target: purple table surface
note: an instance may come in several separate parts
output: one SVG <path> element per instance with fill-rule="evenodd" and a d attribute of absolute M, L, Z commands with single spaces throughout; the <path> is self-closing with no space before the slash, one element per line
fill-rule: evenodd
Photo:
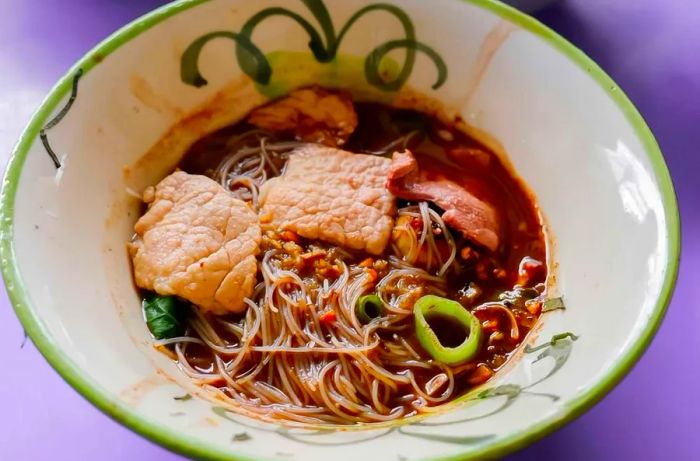
<path fill-rule="evenodd" d="M 697 393 L 700 383 L 700 223 L 700 55 L 700 0 L 563 0 L 537 16 L 589 54 L 620 84 L 643 114 L 656 135 L 673 176 L 682 214 L 683 255 L 678 283 L 670 309 L 658 335 L 642 360 L 617 388 L 596 407 L 571 424 L 509 458 L 515 460 L 566 459 L 570 460 L 655 459 L 699 459 L 700 445 Z M 4 292 L 0 295 L 0 350 L 6 354 L 0 384 L 0 460 L 65 460 L 98 458 L 104 461 L 134 459 L 165 461 L 183 459 L 136 435 L 99 412 L 74 391 L 48 365 L 29 341 L 22 349 L 23 333 Z M 0 0 L 0 159 L 4 165 L 17 137 L 44 95 L 70 65 L 96 43 L 127 22 L 165 2 L 156 0 Z"/>

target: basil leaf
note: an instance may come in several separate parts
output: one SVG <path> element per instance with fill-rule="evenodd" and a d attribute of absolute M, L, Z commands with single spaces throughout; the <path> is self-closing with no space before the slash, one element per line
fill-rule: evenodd
<path fill-rule="evenodd" d="M 168 296 L 150 295 L 145 298 L 143 302 L 143 310 L 147 325 L 150 331 L 156 339 L 167 339 L 182 335 L 184 331 L 184 326 L 183 322 L 184 312 L 174 296 Z"/>

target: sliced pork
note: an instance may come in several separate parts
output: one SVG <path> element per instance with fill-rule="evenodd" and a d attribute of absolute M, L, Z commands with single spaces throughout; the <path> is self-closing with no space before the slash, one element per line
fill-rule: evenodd
<path fill-rule="evenodd" d="M 353 153 L 338 149 L 321 147 L 316 145 L 306 145 L 292 152 L 283 175 L 267 181 L 261 190 L 261 221 L 271 223 L 281 229 L 293 231 L 305 238 L 318 239 L 350 249 L 363 250 L 373 254 L 381 254 L 388 243 L 395 213 L 395 199 L 385 186 L 391 161 L 382 157 Z"/>
<path fill-rule="evenodd" d="M 467 238 L 493 251 L 497 249 L 499 242 L 499 225 L 496 211 L 492 206 L 474 196 L 458 184 L 435 172 L 426 172 L 419 170 L 416 159 L 410 151 L 395 152 L 392 157 L 392 162 L 386 185 L 389 191 L 396 196 L 408 200 L 421 200 L 430 201 L 444 210 L 442 217 L 446 224 L 462 233 Z"/>
<path fill-rule="evenodd" d="M 350 95 L 343 93 L 332 92 L 316 87 L 293 91 L 288 96 L 253 111 L 248 120 L 251 124 L 268 131 L 293 133 L 296 137 L 303 141 L 323 144 L 333 147 L 342 146 L 347 140 L 356 128 L 358 121 Z"/>
<path fill-rule="evenodd" d="M 163 295 L 175 295 L 190 301 L 205 310 L 218 314 L 243 311 L 245 307 L 244 298 L 252 295 L 257 271 L 256 255 L 259 251 L 261 232 L 256 213 L 244 202 L 234 198 L 216 182 L 204 176 L 192 175 L 180 171 L 172 174 L 144 192 L 144 200 L 148 205 L 148 210 L 135 225 L 136 238 L 131 247 L 136 285 Z"/>

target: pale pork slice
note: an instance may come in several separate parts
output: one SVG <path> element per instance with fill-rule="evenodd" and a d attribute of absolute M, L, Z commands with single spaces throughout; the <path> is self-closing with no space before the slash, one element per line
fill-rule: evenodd
<path fill-rule="evenodd" d="M 248 120 L 251 124 L 268 131 L 292 133 L 302 141 L 318 143 L 334 147 L 341 146 L 345 143 L 357 126 L 358 121 L 351 97 L 348 93 L 334 92 L 318 87 L 296 90 L 282 98 L 272 102 L 253 111 Z"/>
<path fill-rule="evenodd" d="M 245 308 L 244 298 L 252 294 L 256 280 L 257 264 L 255 256 L 259 251 L 261 232 L 256 214 L 246 203 L 233 197 L 218 183 L 204 176 L 192 175 L 180 171 L 172 174 L 144 192 L 144 200 L 148 205 L 148 210 L 135 225 L 136 237 L 131 247 L 136 285 L 163 295 L 175 295 L 190 301 L 204 310 L 216 314 L 242 312 Z"/>
<path fill-rule="evenodd" d="M 366 251 L 373 254 L 382 254 L 389 239 L 396 210 L 395 199 L 385 186 L 390 163 L 389 159 L 371 155 L 357 154 L 338 149 L 308 144 L 292 152 L 282 176 L 266 181 L 261 190 L 261 222 L 268 221 L 280 229 L 293 231 L 305 238 L 318 239 L 350 249 Z"/>

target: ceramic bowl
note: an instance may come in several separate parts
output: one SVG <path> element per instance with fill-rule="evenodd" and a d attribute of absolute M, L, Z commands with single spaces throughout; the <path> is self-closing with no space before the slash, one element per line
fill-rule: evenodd
<path fill-rule="evenodd" d="M 332 460 L 468 459 L 504 455 L 565 424 L 602 398 L 636 362 L 656 332 L 673 289 L 679 258 L 679 221 L 672 183 L 657 144 L 644 121 L 617 85 L 589 58 L 540 23 L 500 3 L 486 0 L 387 0 L 386 4 L 355 0 L 258 1 L 230 0 L 182 0 L 161 8 L 121 29 L 81 59 L 48 95 L 19 141 L 2 185 L 1 260 L 8 293 L 28 334 L 55 369 L 92 403 L 123 424 L 165 446 L 190 456 L 209 459 Z M 250 420 L 225 410 L 189 383 L 167 357 L 155 351 L 143 321 L 125 247 L 140 208 L 134 195 L 166 174 L 195 138 L 239 119 L 252 107 L 294 88 L 314 83 L 345 88 L 359 96 L 401 105 L 424 101 L 424 108 L 461 121 L 463 126 L 507 158 L 537 196 L 551 236 L 550 261 L 555 272 L 549 284 L 563 296 L 567 309 L 547 313 L 513 359 L 495 378 L 444 412 L 422 419 L 408 419 L 400 425 L 319 430 L 291 429 Z"/>

